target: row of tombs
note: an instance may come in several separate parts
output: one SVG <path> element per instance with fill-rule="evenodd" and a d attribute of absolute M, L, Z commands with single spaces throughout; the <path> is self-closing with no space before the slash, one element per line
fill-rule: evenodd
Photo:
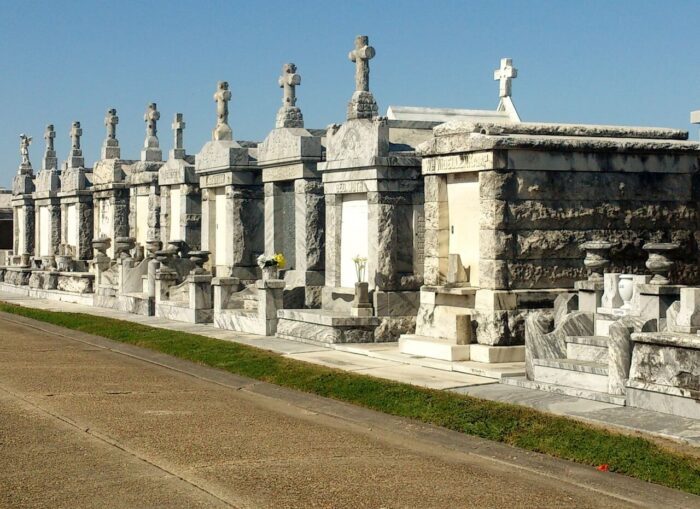
<path fill-rule="evenodd" d="M 157 133 L 158 110 L 154 103 L 146 108 L 146 139 L 139 160 L 123 160 L 116 135 L 117 111 L 108 110 L 101 158 L 89 169 L 83 160 L 80 123 L 72 124 L 70 157 L 58 167 L 52 126 L 48 126 L 41 170 L 35 175 L 29 156 L 30 137 L 21 135 L 21 163 L 13 184 L 14 242 L 10 265 L 0 268 L 0 287 L 3 291 L 123 310 L 135 313 L 318 344 L 398 342 L 401 354 L 458 363 L 519 364 L 524 377 L 504 376 L 502 382 L 700 418 L 700 310 L 698 229 L 700 143 L 688 141 L 688 132 L 679 129 L 528 123 L 520 121 L 510 96 L 515 70 L 506 58 L 494 77 L 502 83 L 497 110 L 455 110 L 391 106 L 382 118 L 369 87 L 369 61 L 375 50 L 360 36 L 350 57 L 356 66 L 355 86 L 345 122 L 322 129 L 306 128 L 295 94 L 301 81 L 293 64 L 285 65 L 279 83 L 285 92 L 273 131 L 261 142 L 236 142 L 228 120 L 229 86 L 220 81 L 214 96 L 218 116 L 211 138 L 194 157 L 184 150 L 182 114 L 175 114 L 172 149 L 164 160 Z"/>

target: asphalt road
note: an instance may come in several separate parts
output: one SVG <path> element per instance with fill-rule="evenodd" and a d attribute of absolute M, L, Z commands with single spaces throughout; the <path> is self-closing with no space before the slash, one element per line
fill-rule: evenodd
<path fill-rule="evenodd" d="M 235 376 L 140 349 L 10 315 L 0 314 L 0 507 L 82 508 L 87 507 L 181 508 L 210 507 L 331 508 L 604 507 L 696 507 L 699 499 L 649 484 L 519 450 Z"/>

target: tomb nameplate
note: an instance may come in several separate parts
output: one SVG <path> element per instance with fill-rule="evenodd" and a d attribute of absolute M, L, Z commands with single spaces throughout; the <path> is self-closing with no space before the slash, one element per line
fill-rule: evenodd
<path fill-rule="evenodd" d="M 364 193 L 368 192 L 367 184 L 363 181 L 352 181 L 350 182 L 341 182 L 330 185 L 326 188 L 326 192 L 330 194 L 345 194 Z"/>
<path fill-rule="evenodd" d="M 464 154 L 445 156 L 422 160 L 424 174 L 432 174 L 466 172 L 473 171 L 492 170 L 497 168 L 496 160 L 493 152 L 480 152 L 478 153 Z"/>

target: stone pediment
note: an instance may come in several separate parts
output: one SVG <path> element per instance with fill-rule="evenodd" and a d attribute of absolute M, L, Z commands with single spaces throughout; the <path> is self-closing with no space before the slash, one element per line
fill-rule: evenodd
<path fill-rule="evenodd" d="M 13 186 L 12 195 L 20 195 L 33 193 L 35 189 L 34 181 L 34 177 L 29 174 L 19 174 L 14 176 L 13 181 Z"/>
<path fill-rule="evenodd" d="M 315 159 L 320 160 L 322 156 L 322 148 L 321 137 L 312 135 L 308 130 L 302 128 L 277 128 L 270 132 L 266 139 L 258 146 L 258 164 L 261 166 L 282 162 L 287 163 L 305 159 Z"/>
<path fill-rule="evenodd" d="M 214 140 L 206 143 L 200 152 L 196 155 L 195 166 L 197 173 L 204 173 L 229 169 L 236 167 L 251 165 L 249 149 L 232 140 Z"/>
<path fill-rule="evenodd" d="M 93 169 L 93 185 L 101 185 L 122 182 L 124 182 L 125 174 L 123 167 L 125 161 L 118 159 L 107 159 L 96 162 Z"/>
<path fill-rule="evenodd" d="M 60 190 L 61 181 L 60 180 L 60 175 L 57 171 L 51 170 L 41 170 L 38 174 L 35 180 L 35 192 L 41 193 L 48 192 L 56 192 Z"/>
<path fill-rule="evenodd" d="M 86 178 L 86 170 L 83 168 L 71 168 L 64 171 L 61 176 L 61 191 L 62 193 L 84 190 L 88 187 L 88 181 Z"/>
<path fill-rule="evenodd" d="M 387 122 L 382 119 L 360 119 L 356 120 L 350 120 L 338 127 L 332 126 L 327 130 L 326 145 L 326 161 L 356 160 L 383 157 L 388 157 L 390 148 L 389 139 L 389 128 Z"/>
<path fill-rule="evenodd" d="M 158 181 L 159 185 L 174 185 L 186 183 L 197 183 L 198 179 L 196 178 L 194 165 L 189 163 L 185 160 L 181 159 L 170 159 L 158 170 Z"/>

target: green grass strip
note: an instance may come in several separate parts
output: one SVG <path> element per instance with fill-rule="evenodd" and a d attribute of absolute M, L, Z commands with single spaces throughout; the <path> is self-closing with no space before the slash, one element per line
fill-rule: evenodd
<path fill-rule="evenodd" d="M 700 495 L 700 459 L 665 449 L 649 439 L 609 431 L 574 420 L 514 405 L 484 400 L 444 391 L 432 390 L 311 364 L 285 357 L 266 350 L 183 332 L 161 329 L 125 321 L 78 313 L 54 312 L 23 307 L 0 302 L 0 310 L 114 340 L 147 348 L 265 382 L 347 402 L 396 416 L 405 417 L 483 438 L 592 466 L 607 464 L 610 470 L 643 480 Z"/>

